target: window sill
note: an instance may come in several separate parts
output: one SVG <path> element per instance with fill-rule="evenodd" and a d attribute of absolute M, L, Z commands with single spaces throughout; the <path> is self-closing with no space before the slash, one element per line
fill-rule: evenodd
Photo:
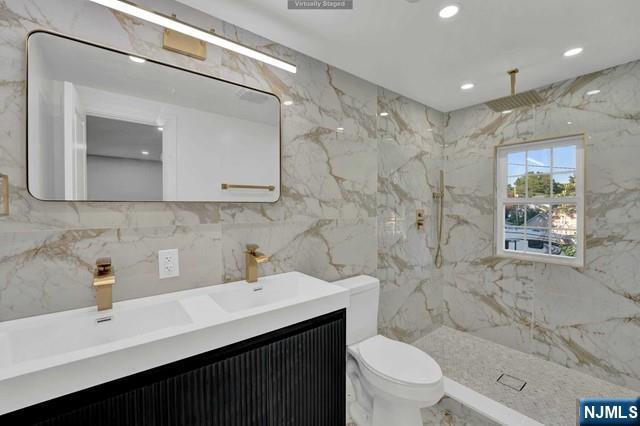
<path fill-rule="evenodd" d="M 584 261 L 578 257 L 574 258 L 548 255 L 541 255 L 533 253 L 520 253 L 502 250 L 497 250 L 496 257 L 502 258 L 513 259 L 524 261 L 540 263 L 553 264 L 573 267 L 574 268 L 584 268 Z"/>

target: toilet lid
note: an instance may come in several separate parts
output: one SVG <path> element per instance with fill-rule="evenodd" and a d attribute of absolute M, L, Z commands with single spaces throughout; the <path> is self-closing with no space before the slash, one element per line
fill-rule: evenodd
<path fill-rule="evenodd" d="M 402 383 L 424 385 L 436 383 L 442 379 L 442 372 L 438 364 L 428 355 L 419 349 L 407 344 L 389 339 L 381 335 L 377 335 L 362 342 L 358 346 L 361 359 L 367 367 L 390 380 Z"/>

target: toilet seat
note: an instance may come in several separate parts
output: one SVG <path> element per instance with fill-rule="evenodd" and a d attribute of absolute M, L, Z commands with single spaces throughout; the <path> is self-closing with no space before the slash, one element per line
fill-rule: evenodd
<path fill-rule="evenodd" d="M 362 363 L 369 370 L 382 378 L 400 385 L 409 386 L 427 387 L 439 384 L 442 379 L 442 372 L 438 364 L 429 355 L 415 347 L 404 343 L 392 340 L 380 335 L 376 335 L 359 343 L 357 352 Z"/>

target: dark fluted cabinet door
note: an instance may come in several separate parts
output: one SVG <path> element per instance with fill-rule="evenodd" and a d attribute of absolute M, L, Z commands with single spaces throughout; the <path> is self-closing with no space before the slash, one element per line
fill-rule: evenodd
<path fill-rule="evenodd" d="M 167 379 L 167 416 L 170 425 L 228 425 L 232 426 L 257 425 L 268 425 L 270 396 L 269 391 L 269 346 L 248 351 L 228 358 L 211 365 Z"/>
<path fill-rule="evenodd" d="M 24 425 L 33 424 L 40 426 L 101 426 L 124 425 L 157 426 L 167 425 L 166 419 L 161 410 L 157 410 L 166 400 L 165 387 L 162 383 L 158 383 L 140 388 L 91 403 L 63 413 L 58 412 L 62 410 L 51 410 L 59 413 L 50 416 L 46 410 L 41 412 L 40 418 L 45 418 L 45 420 L 21 421 L 17 420 L 13 423 L 8 424 Z"/>
<path fill-rule="evenodd" d="M 59 398 L 0 417 L 0 424 L 40 425 L 45 426 L 112 426 L 116 425 L 183 426 L 248 426 L 252 425 L 295 426 L 343 426 L 345 422 L 345 388 L 346 324 L 344 311 L 339 311 L 246 341 Z"/>
<path fill-rule="evenodd" d="M 346 348 L 344 326 L 339 322 L 333 322 L 275 343 L 271 345 L 271 391 L 270 425 L 303 425 L 308 426 L 345 425 L 345 366 Z"/>

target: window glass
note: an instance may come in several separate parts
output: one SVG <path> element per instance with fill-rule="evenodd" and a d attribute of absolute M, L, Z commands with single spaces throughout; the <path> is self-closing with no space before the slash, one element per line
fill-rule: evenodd
<path fill-rule="evenodd" d="M 559 233 L 553 231 L 551 236 L 552 246 L 552 250 L 551 254 L 560 256 L 569 257 L 575 257 L 577 249 L 576 235 L 575 231 L 571 232 L 567 232 Z"/>
<path fill-rule="evenodd" d="M 507 155 L 507 176 L 511 177 L 514 176 L 520 176 L 526 174 L 526 151 L 520 152 L 512 152 Z"/>
<path fill-rule="evenodd" d="M 526 233 L 527 241 L 526 251 L 531 253 L 542 254 L 549 254 L 549 232 L 548 228 L 531 228 L 527 227 Z"/>
<path fill-rule="evenodd" d="M 506 196 L 509 198 L 522 198 L 526 196 L 526 176 L 518 176 L 516 177 L 509 177 L 507 180 L 507 189 L 506 187 L 507 192 Z"/>
<path fill-rule="evenodd" d="M 579 228 L 583 222 L 578 214 L 584 203 L 583 185 L 577 185 L 584 172 L 578 165 L 582 166 L 578 159 L 582 152 L 579 143 L 566 144 L 580 139 L 571 139 L 567 137 L 557 141 L 552 140 L 516 146 L 499 147 L 498 161 L 502 162 L 498 167 L 497 195 L 498 230 L 503 238 L 496 238 L 498 254 L 518 253 L 520 258 L 543 261 L 554 262 L 575 265 L 582 264 L 583 241 L 579 240 L 584 231 Z"/>
<path fill-rule="evenodd" d="M 527 151 L 527 165 L 534 167 L 550 167 L 551 159 L 551 149 L 540 149 L 538 150 L 533 150 Z"/>
<path fill-rule="evenodd" d="M 510 204 L 505 206 L 505 225 L 514 226 L 523 226 L 526 220 L 526 206 L 524 205 Z"/>
<path fill-rule="evenodd" d="M 576 168 L 576 145 L 571 145 L 573 146 L 555 147 L 553 149 L 553 159 L 554 173 L 572 170 Z"/>
<path fill-rule="evenodd" d="M 507 250 L 522 252 L 525 252 L 527 248 L 526 231 L 524 227 L 510 226 L 505 226 L 504 234 L 505 238 L 504 245 L 504 249 Z"/>
<path fill-rule="evenodd" d="M 507 173 L 508 171 L 508 176 L 512 177 L 513 176 L 518 176 L 525 175 L 526 173 L 526 166 L 524 165 L 510 164 L 507 165 L 508 168 Z"/>
<path fill-rule="evenodd" d="M 553 193 L 554 197 L 572 197 L 576 196 L 576 192 L 575 171 L 571 171 L 570 173 L 562 173 L 553 175 Z"/>
<path fill-rule="evenodd" d="M 507 163 L 510 165 L 517 165 L 524 166 L 526 163 L 526 153 L 525 151 L 521 151 L 519 152 L 512 152 L 508 153 L 507 158 Z"/>
<path fill-rule="evenodd" d="M 559 205 L 552 205 L 551 226 L 555 231 L 570 230 L 575 231 L 577 228 L 577 210 L 575 204 L 559 204 Z"/>
<path fill-rule="evenodd" d="M 549 167 L 535 166 L 528 166 L 527 170 L 529 174 L 535 174 L 533 175 L 544 174 L 550 174 L 551 172 L 551 168 Z"/>
<path fill-rule="evenodd" d="M 550 175 L 538 174 L 534 174 L 530 173 L 527 176 L 527 189 L 528 197 L 532 198 L 541 197 L 550 197 L 551 180 Z"/>
<path fill-rule="evenodd" d="M 538 227 L 549 228 L 549 205 L 539 204 L 528 204 L 526 210 L 526 227 Z"/>

